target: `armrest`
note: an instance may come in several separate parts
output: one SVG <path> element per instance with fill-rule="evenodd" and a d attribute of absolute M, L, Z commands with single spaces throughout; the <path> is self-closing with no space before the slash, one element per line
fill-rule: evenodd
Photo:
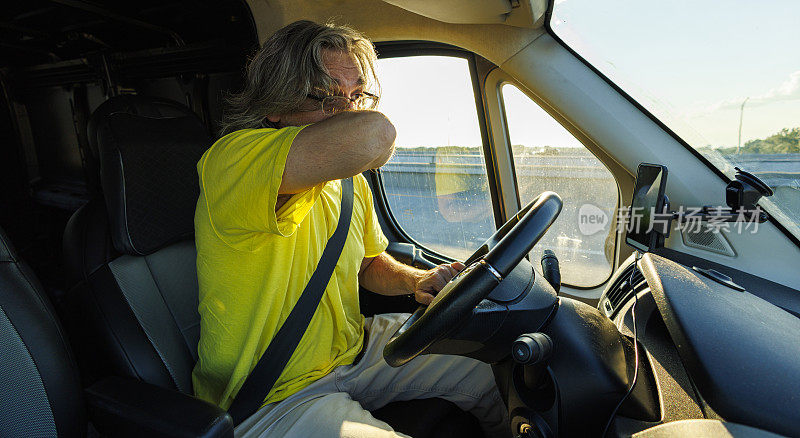
<path fill-rule="evenodd" d="M 229 414 L 216 405 L 177 391 L 160 387 L 130 378 L 110 377 L 98 382 L 85 390 L 90 420 L 101 434 L 111 436 L 188 437 L 233 437 L 234 424 Z"/>

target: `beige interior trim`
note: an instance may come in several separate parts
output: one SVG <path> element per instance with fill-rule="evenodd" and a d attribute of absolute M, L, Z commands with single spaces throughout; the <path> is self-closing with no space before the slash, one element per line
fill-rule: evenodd
<path fill-rule="evenodd" d="M 489 132 L 494 149 L 500 181 L 501 194 L 504 204 L 507 208 L 506 215 L 510 217 L 520 210 L 521 206 L 517 198 L 517 183 L 514 178 L 513 165 L 513 158 L 510 147 L 510 137 L 500 89 L 501 85 L 508 77 L 507 73 L 499 69 L 493 69 L 486 78 L 484 85 L 485 113 L 489 123 Z"/>
<path fill-rule="evenodd" d="M 446 23 L 473 24 L 503 24 L 521 27 L 539 27 L 543 25 L 548 4 L 546 0 L 439 0 L 435 1 L 427 0 L 382 0 L 389 3 L 422 16 Z"/>
<path fill-rule="evenodd" d="M 305 19 L 321 22 L 333 21 L 339 24 L 346 24 L 360 31 L 374 41 L 389 41 L 420 40 L 446 43 L 471 51 L 499 65 L 524 48 L 544 32 L 543 27 L 533 28 L 515 27 L 502 24 L 460 24 L 446 23 L 422 16 L 382 1 L 372 0 L 248 0 L 258 31 L 259 41 L 263 41 L 278 29 L 294 21 Z"/>
<path fill-rule="evenodd" d="M 497 24 L 504 23 L 507 17 L 512 11 L 511 2 L 507 0 L 443 0 L 439 1 L 423 0 L 382 0 L 388 3 L 428 18 L 447 23 L 474 24 Z"/>

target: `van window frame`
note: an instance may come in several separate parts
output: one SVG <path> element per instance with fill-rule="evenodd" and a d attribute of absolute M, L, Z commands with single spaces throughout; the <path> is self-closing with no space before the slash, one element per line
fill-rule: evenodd
<path fill-rule="evenodd" d="M 607 170 L 612 177 L 617 191 L 617 201 L 614 212 L 618 212 L 623 203 L 622 197 L 620 193 L 620 185 L 616 175 L 608 167 L 590 148 L 586 146 L 585 142 L 576 136 L 561 122 L 552 114 L 550 108 L 539 99 L 527 92 L 524 86 L 509 78 L 504 78 L 496 83 L 499 108 L 505 130 L 506 137 L 505 141 L 510 155 L 516 194 L 518 204 L 522 207 L 519 182 L 516 170 L 516 161 L 514 157 L 508 124 L 506 105 L 502 89 L 506 85 L 511 85 L 516 88 L 556 123 L 566 130 L 587 151 Z M 611 280 L 618 267 L 615 257 L 611 262 L 610 270 L 607 276 L 596 284 L 585 286 L 572 284 L 562 278 L 561 286 L 580 291 L 591 291 L 603 286 Z M 622 241 L 618 230 L 614 239 L 613 254 L 617 255 Z M 617 214 L 615 214 L 610 219 L 616 227 Z"/>
<path fill-rule="evenodd" d="M 477 56 L 473 53 L 454 46 L 441 43 L 422 41 L 392 41 L 375 43 L 379 59 L 421 56 L 446 56 L 460 58 L 467 60 L 476 105 L 477 115 L 492 207 L 492 211 L 495 221 L 495 229 L 499 228 L 506 221 L 504 212 L 501 205 L 498 170 L 494 148 L 491 142 L 477 70 Z M 369 172 L 369 178 L 380 215 L 379 220 L 390 241 L 406 242 L 414 244 L 433 259 L 444 262 L 456 260 L 451 256 L 445 255 L 429 248 L 415 239 L 405 230 L 399 224 L 389 205 L 380 170 L 373 172 Z"/>

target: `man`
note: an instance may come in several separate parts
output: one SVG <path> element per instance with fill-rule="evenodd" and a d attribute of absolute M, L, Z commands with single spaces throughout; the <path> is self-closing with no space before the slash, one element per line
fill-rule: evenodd
<path fill-rule="evenodd" d="M 200 297 L 201 333 L 193 382 L 196 395 L 227 408 L 291 310 L 316 267 L 326 243 L 338 223 L 341 195 L 341 179 L 354 176 L 354 211 L 347 241 L 320 303 L 298 347 L 260 409 L 237 428 L 237 435 L 318 437 L 333 436 L 398 436 L 389 425 L 372 417 L 369 411 L 393 401 L 441 396 L 476 414 L 492 436 L 507 430 L 506 415 L 489 367 L 475 360 L 453 356 L 430 355 L 421 357 L 398 369 L 390 368 L 382 358 L 383 346 L 408 315 L 382 315 L 366 319 L 359 312 L 358 285 L 384 295 L 414 294 L 417 301 L 426 304 L 464 265 L 455 263 L 424 271 L 401 264 L 384 252 L 388 243 L 377 222 L 368 185 L 359 173 L 382 166 L 393 154 L 395 130 L 388 118 L 376 111 L 378 85 L 374 70 L 375 51 L 370 41 L 350 28 L 300 21 L 285 27 L 269 38 L 248 67 L 245 89 L 230 99 L 223 135 L 197 163 L 201 189 L 195 220 Z"/>

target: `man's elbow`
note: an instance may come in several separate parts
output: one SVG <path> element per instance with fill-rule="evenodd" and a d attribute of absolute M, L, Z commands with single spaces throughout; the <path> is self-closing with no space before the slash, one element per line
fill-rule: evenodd
<path fill-rule="evenodd" d="M 376 169 L 381 167 L 387 163 L 390 160 L 394 153 L 394 142 L 393 142 L 389 144 L 388 143 L 388 147 L 384 147 L 378 150 L 376 159 L 370 164 L 369 169 Z"/>
<path fill-rule="evenodd" d="M 372 151 L 373 158 L 370 164 L 370 168 L 373 169 L 383 166 L 392 156 L 394 152 L 396 135 L 396 129 L 386 116 L 381 113 L 375 112 L 374 120 L 372 128 L 373 132 L 373 144 Z"/>

